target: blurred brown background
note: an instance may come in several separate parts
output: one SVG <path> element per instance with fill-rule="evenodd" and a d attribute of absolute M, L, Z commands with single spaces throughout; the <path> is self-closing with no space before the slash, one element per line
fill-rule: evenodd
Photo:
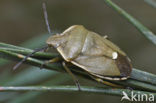
<path fill-rule="evenodd" d="M 143 70 L 156 74 L 156 47 L 139 33 L 134 26 L 129 23 L 122 17 L 105 4 L 103 0 L 46 0 L 47 5 L 47 9 L 49 17 L 49 21 L 51 26 L 51 29 L 56 31 L 61 32 L 70 26 L 75 24 L 79 24 L 83 25 L 87 28 L 102 35 L 108 35 L 111 41 L 115 43 L 126 52 L 131 59 L 134 67 Z M 42 0 L 0 0 L 0 41 L 3 42 L 15 45 L 19 45 L 30 38 L 43 34 L 47 33 L 47 31 L 44 20 L 43 16 L 42 5 Z M 44 95 L 39 99 L 35 100 L 35 103 L 42 103 L 46 101 L 46 103 L 51 103 L 55 100 L 55 103 L 60 102 L 68 103 L 73 102 L 77 103 L 81 102 L 88 103 L 96 103 L 94 102 L 102 103 L 106 102 L 107 103 L 117 103 L 117 101 L 121 102 L 119 97 L 114 97 L 106 95 L 99 95 L 79 93 L 80 94 L 72 93 L 49 93 Z M 148 5 L 142 0 L 114 0 L 118 5 L 136 18 L 142 23 L 155 33 L 156 33 L 156 14 L 155 9 Z"/>

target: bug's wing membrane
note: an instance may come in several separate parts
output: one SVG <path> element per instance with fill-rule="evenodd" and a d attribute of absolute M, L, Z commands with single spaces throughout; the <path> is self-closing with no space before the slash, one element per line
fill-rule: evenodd
<path fill-rule="evenodd" d="M 115 61 L 104 56 L 91 56 L 93 57 L 89 56 L 84 56 L 82 55 L 80 56 L 73 61 L 71 62 L 74 64 L 82 68 L 90 73 L 99 75 L 104 76 L 120 76 L 120 72 L 117 66 L 116 65 Z"/>

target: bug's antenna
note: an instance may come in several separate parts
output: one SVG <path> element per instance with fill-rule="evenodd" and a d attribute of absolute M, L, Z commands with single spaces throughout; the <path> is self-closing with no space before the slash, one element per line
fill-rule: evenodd
<path fill-rule="evenodd" d="M 36 49 L 30 54 L 29 54 L 18 63 L 13 67 L 13 70 L 17 69 L 20 65 L 30 57 L 32 56 L 37 52 L 45 50 L 49 48 L 48 44 L 47 46 L 46 46 L 42 48 Z M 48 19 L 48 16 L 46 8 L 46 4 L 47 3 L 43 2 L 42 7 L 43 9 L 45 22 L 49 33 L 51 34 L 51 31 Z"/>
<path fill-rule="evenodd" d="M 45 50 L 50 47 L 48 46 L 44 46 L 46 47 L 36 49 L 31 53 L 29 54 L 18 63 L 13 67 L 13 70 L 17 69 L 22 63 L 28 59 L 28 57 L 32 56 L 37 52 Z"/>
<path fill-rule="evenodd" d="M 48 16 L 46 8 L 46 4 L 47 3 L 43 2 L 42 7 L 43 9 L 45 22 L 49 33 L 51 34 L 51 31 L 48 19 Z"/>

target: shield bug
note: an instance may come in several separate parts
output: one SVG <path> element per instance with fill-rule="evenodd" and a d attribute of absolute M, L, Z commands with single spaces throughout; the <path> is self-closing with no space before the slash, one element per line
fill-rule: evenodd
<path fill-rule="evenodd" d="M 126 80 L 130 75 L 132 70 L 132 66 L 130 60 L 124 52 L 117 46 L 109 40 L 108 40 L 106 36 L 103 37 L 96 33 L 86 29 L 84 26 L 80 25 L 75 25 L 70 27 L 62 33 L 60 34 L 53 35 L 48 38 L 46 42 L 49 45 L 41 49 L 36 50 L 31 54 L 25 57 L 22 61 L 17 64 L 14 68 L 16 68 L 24 61 L 30 56 L 32 56 L 35 52 L 52 47 L 56 48 L 57 50 L 66 62 L 69 62 L 74 65 L 77 66 L 85 71 L 94 79 L 99 82 L 105 83 L 109 85 L 111 83 L 104 82 L 103 79 L 110 80 Z M 49 33 L 51 33 L 49 25 L 48 20 L 45 4 L 43 6 L 45 19 L 48 29 Z M 79 88 L 79 85 L 76 79 L 72 73 L 67 67 L 64 61 L 63 65 L 68 73 L 72 76 L 75 82 L 78 86 Z"/>
<path fill-rule="evenodd" d="M 80 25 L 75 25 L 70 27 L 62 33 L 60 34 L 54 35 L 48 38 L 47 42 L 46 42 L 50 47 L 52 46 L 56 48 L 57 50 L 61 55 L 65 61 L 72 63 L 72 64 L 77 66 L 89 73 L 89 74 L 93 76 L 101 79 L 116 80 L 123 80 L 127 79 L 130 75 L 132 70 L 132 67 L 129 59 L 123 51 L 118 47 L 106 38 L 101 36 L 94 32 L 87 30 L 84 26 Z"/>

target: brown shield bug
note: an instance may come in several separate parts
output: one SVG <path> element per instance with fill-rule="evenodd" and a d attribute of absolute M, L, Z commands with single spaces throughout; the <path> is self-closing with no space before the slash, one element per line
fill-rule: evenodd
<path fill-rule="evenodd" d="M 75 25 L 70 27 L 62 33 L 60 34 L 54 35 L 48 38 L 47 43 L 50 47 L 52 46 L 56 48 L 57 50 L 61 55 L 64 59 L 64 60 L 73 64 L 81 68 L 86 71 L 90 74 L 98 78 L 104 79 L 115 80 L 124 80 L 128 78 L 130 76 L 132 68 L 130 61 L 124 52 L 118 47 L 110 41 L 94 32 L 87 30 L 84 26 L 80 25 Z"/>
<path fill-rule="evenodd" d="M 97 81 L 104 83 L 102 79 L 111 80 L 126 80 L 130 75 L 132 70 L 132 66 L 130 62 L 130 60 L 124 52 L 117 46 L 109 40 L 108 40 L 106 36 L 103 37 L 96 33 L 86 29 L 84 26 L 80 25 L 75 25 L 70 27 L 62 33 L 60 34 L 50 36 L 46 42 L 48 46 L 41 49 L 36 50 L 31 54 L 27 56 L 21 62 L 17 64 L 14 68 L 16 68 L 24 61 L 30 56 L 32 56 L 35 52 L 52 47 L 56 48 L 59 53 L 63 58 L 66 62 L 69 62 L 77 66 L 87 72 L 91 77 Z M 45 12 L 44 13 L 45 18 L 49 33 L 51 33 L 49 26 L 45 4 L 43 6 Z M 72 73 L 67 67 L 64 62 L 63 64 L 67 72 L 72 75 L 73 78 L 76 83 L 80 89 L 79 85 L 76 79 Z M 107 83 L 105 84 L 109 84 L 111 83 Z"/>

